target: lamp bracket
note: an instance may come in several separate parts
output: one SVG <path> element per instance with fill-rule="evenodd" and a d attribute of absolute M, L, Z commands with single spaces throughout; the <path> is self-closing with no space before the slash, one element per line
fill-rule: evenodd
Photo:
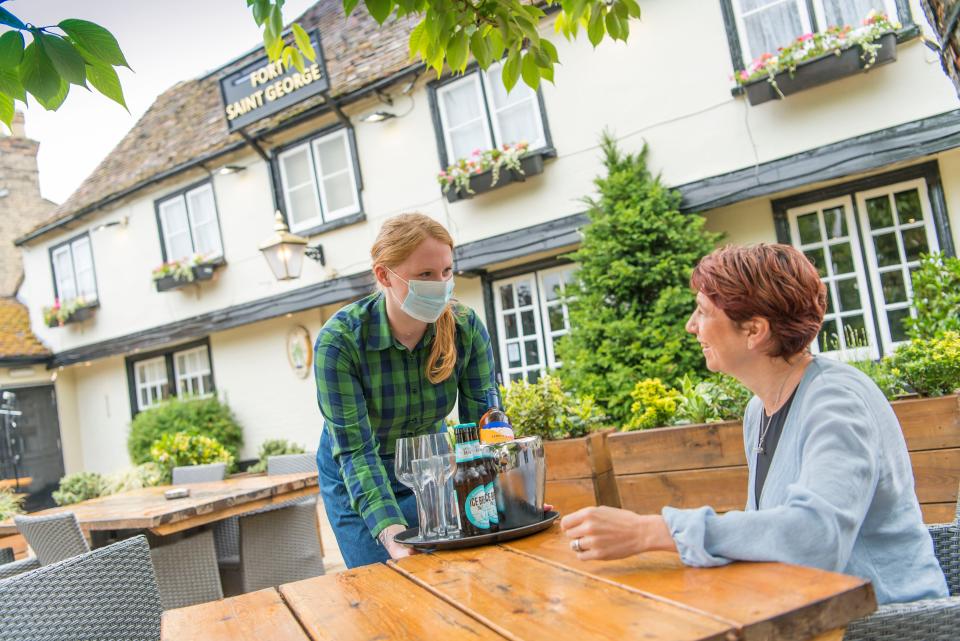
<path fill-rule="evenodd" d="M 323 247 L 320 243 L 312 247 L 308 246 L 304 251 L 304 255 L 313 260 L 320 263 L 321 266 L 326 266 L 326 262 Z"/>

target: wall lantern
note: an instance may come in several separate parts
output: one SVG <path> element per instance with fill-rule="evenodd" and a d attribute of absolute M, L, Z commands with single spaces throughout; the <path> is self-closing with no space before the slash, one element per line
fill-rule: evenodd
<path fill-rule="evenodd" d="M 281 212 L 277 211 L 275 217 L 275 233 L 260 245 L 259 249 L 263 254 L 276 278 L 280 280 L 286 280 L 298 278 L 301 272 L 304 253 L 308 240 L 303 237 L 290 233 Z"/>

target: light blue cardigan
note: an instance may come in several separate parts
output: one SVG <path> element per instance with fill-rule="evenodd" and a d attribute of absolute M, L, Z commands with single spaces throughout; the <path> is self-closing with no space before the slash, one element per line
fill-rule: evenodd
<path fill-rule="evenodd" d="M 717 515 L 713 508 L 683 509 L 664 507 L 662 511 L 684 564 L 695 566 L 717 566 L 736 560 L 785 562 L 841 572 L 871 580 L 879 603 L 904 602 L 947 596 L 947 588 L 916 499 L 911 464 L 899 423 L 883 394 L 867 376 L 851 366 L 817 356 L 805 371 L 791 406 L 760 497 L 759 510 L 755 510 L 755 456 L 751 452 L 757 440 L 762 402 L 754 396 L 745 413 L 744 444 L 749 467 L 747 510 Z"/>

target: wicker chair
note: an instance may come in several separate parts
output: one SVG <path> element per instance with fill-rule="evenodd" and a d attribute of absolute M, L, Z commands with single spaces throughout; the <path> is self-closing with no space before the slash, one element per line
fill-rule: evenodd
<path fill-rule="evenodd" d="M 874 614 L 850 623 L 844 636 L 844 641 L 955 641 L 960 635 L 960 495 L 958 502 L 954 523 L 928 526 L 934 545 L 935 552 L 945 576 L 951 597 L 898 604 L 881 605 Z"/>
<path fill-rule="evenodd" d="M 82 533 L 75 515 L 69 512 L 45 516 L 27 516 L 19 515 L 14 517 L 16 526 L 34 552 L 41 566 L 50 564 L 88 552 L 90 549 Z"/>
<path fill-rule="evenodd" d="M 223 596 L 213 535 L 212 531 L 206 530 L 194 535 L 151 548 L 150 553 L 153 564 L 163 609 L 167 610 L 221 599 Z"/>
<path fill-rule="evenodd" d="M 85 641 L 91 639 L 118 641 L 135 641 L 156 640 L 160 638 L 161 605 L 147 543 L 142 535 L 32 571 L 0 581 L 0 601 L 3 605 L 3 615 L 0 619 L 0 641 Z"/>
<path fill-rule="evenodd" d="M 39 568 L 40 564 L 36 557 L 30 557 L 19 561 L 16 561 L 0 564 L 0 580 L 6 579 L 19 574 Z"/>
<path fill-rule="evenodd" d="M 249 592 L 324 574 L 323 555 L 316 515 L 316 497 L 304 497 L 270 506 L 249 514 L 219 522 L 217 530 L 217 546 L 222 576 L 229 592 L 238 591 Z M 270 456 L 267 461 L 268 475 L 318 471 L 313 454 Z"/>
<path fill-rule="evenodd" d="M 226 470 L 226 463 L 213 463 L 209 464 L 174 467 L 172 473 L 172 484 L 177 485 L 181 484 L 220 481 L 224 479 Z"/>
<path fill-rule="evenodd" d="M 0 548 L 0 565 L 14 562 L 15 558 L 14 552 L 12 548 L 7 547 L 5 548 Z"/>

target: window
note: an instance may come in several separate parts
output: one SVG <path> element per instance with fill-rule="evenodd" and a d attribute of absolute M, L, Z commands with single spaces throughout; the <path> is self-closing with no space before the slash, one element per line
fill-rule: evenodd
<path fill-rule="evenodd" d="M 291 232 L 300 232 L 360 212 L 358 173 L 355 164 L 354 146 L 347 129 L 342 128 L 334 132 L 290 148 L 279 154 L 278 161 L 288 222 Z"/>
<path fill-rule="evenodd" d="M 209 344 L 205 341 L 165 351 L 127 358 L 131 403 L 134 414 L 150 408 L 171 397 L 207 396 L 213 394 L 215 390 L 210 355 Z"/>
<path fill-rule="evenodd" d="M 86 234 L 52 248 L 51 253 L 52 270 L 54 278 L 55 296 L 63 303 L 78 299 L 82 299 L 87 302 L 96 301 L 98 297 L 90 239 Z"/>
<path fill-rule="evenodd" d="M 469 158 L 475 149 L 485 150 L 505 144 L 527 141 L 531 150 L 548 147 L 549 143 L 542 113 L 540 95 L 520 81 L 509 94 L 504 88 L 500 77 L 501 66 L 498 62 L 485 71 L 478 70 L 437 87 L 435 96 L 439 117 L 439 127 L 443 142 L 441 163 L 445 166 L 461 158 Z"/>
<path fill-rule="evenodd" d="M 894 19 L 898 13 L 896 0 L 732 0 L 731 0 L 733 13 L 740 42 L 741 67 L 764 53 L 773 53 L 804 33 L 823 30 L 830 26 L 847 24 L 857 27 L 871 10 L 882 11 Z M 814 10 L 811 16 L 810 7 Z"/>
<path fill-rule="evenodd" d="M 209 259 L 221 257 L 223 252 L 217 211 L 212 184 L 206 183 L 191 188 L 158 202 L 157 213 L 161 234 L 165 261 L 177 261 L 198 254 L 202 255 Z"/>
<path fill-rule="evenodd" d="M 939 250 L 927 182 L 924 177 L 852 192 L 847 195 L 788 209 L 787 215 L 792 243 L 804 252 L 817 268 L 828 291 L 828 304 L 824 325 L 813 350 L 851 358 L 878 358 L 882 352 L 890 354 L 900 342 L 907 340 L 903 321 L 915 313 L 909 302 L 912 298 L 912 273 L 918 266 L 921 254 Z"/>
<path fill-rule="evenodd" d="M 501 367 L 508 381 L 524 379 L 534 383 L 544 371 L 561 366 L 555 355 L 555 342 L 569 331 L 569 314 L 565 289 L 573 280 L 575 265 L 564 265 L 559 267 L 530 273 L 493 282 L 493 286 Z"/>

